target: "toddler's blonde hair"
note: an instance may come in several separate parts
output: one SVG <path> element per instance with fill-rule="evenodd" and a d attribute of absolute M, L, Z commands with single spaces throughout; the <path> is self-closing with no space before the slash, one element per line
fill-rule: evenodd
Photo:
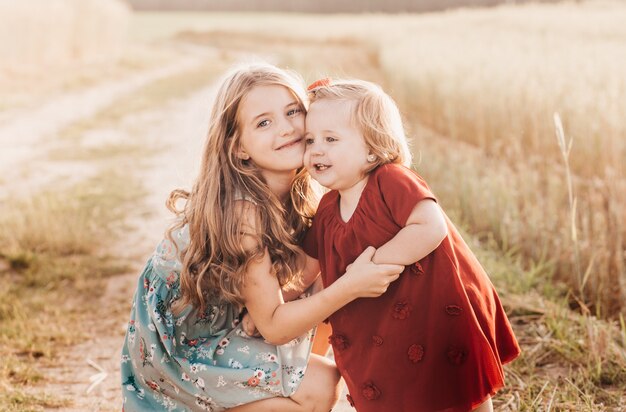
<path fill-rule="evenodd" d="M 359 128 L 370 151 L 376 158 L 366 172 L 368 173 L 384 163 L 396 163 L 411 167 L 412 157 L 408 144 L 399 110 L 394 100 L 377 85 L 367 81 L 352 79 L 317 81 L 318 86 L 309 90 L 309 98 L 310 104 L 323 100 L 345 101 L 354 103 L 354 109 L 352 115 L 352 121 Z"/>

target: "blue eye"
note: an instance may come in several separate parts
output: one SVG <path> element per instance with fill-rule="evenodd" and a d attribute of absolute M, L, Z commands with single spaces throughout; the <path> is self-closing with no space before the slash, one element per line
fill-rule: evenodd
<path fill-rule="evenodd" d="M 267 127 L 265 126 L 269 125 L 269 120 L 265 120 L 261 121 L 261 122 L 257 124 L 257 127 Z"/>

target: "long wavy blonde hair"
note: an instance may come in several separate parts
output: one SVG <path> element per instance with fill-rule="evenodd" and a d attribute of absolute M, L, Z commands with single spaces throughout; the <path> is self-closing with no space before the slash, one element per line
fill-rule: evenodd
<path fill-rule="evenodd" d="M 241 296 L 246 270 L 251 261 L 262 256 L 266 248 L 269 252 L 273 271 L 281 286 L 287 288 L 298 283 L 304 267 L 304 255 L 298 245 L 315 211 L 317 196 L 310 184 L 310 177 L 303 168 L 297 171 L 291 190 L 291 200 L 283 204 L 270 190 L 257 167 L 250 161 L 241 159 L 235 154 L 241 137 L 238 113 L 242 100 L 255 86 L 280 85 L 291 91 L 305 110 L 307 101 L 301 78 L 294 73 L 263 63 L 235 67 L 225 76 L 212 108 L 207 139 L 203 151 L 200 171 L 191 191 L 176 189 L 170 195 L 166 206 L 180 217 L 165 235 L 173 242 L 172 232 L 188 225 L 189 245 L 179 252 L 182 265 L 180 277 L 180 296 L 172 306 L 177 313 L 190 304 L 202 314 L 211 303 L 231 302 L 241 307 L 244 303 Z M 257 233 L 245 233 L 240 209 L 234 205 L 243 197 L 255 204 Z M 244 234 L 255 236 L 258 247 L 253 250 L 245 250 L 242 242 Z M 182 199 L 186 200 L 184 210 L 177 210 L 176 203 Z"/>

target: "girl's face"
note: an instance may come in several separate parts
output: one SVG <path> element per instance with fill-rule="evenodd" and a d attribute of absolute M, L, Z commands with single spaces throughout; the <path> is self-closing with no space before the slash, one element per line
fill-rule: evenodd
<path fill-rule="evenodd" d="M 311 104 L 306 119 L 306 124 L 304 165 L 313 178 L 325 187 L 340 191 L 349 189 L 366 177 L 365 172 L 369 165 L 367 158 L 369 151 L 361 131 L 350 119 L 355 104 L 343 101 L 320 100 Z"/>
<path fill-rule="evenodd" d="M 283 86 L 276 85 L 256 86 L 249 91 L 243 99 L 239 108 L 238 119 L 240 127 L 240 145 L 237 155 L 244 159 L 250 158 L 267 178 L 268 174 L 288 172 L 292 173 L 303 165 L 304 142 L 303 141 L 305 116 L 301 102 L 290 90 Z"/>

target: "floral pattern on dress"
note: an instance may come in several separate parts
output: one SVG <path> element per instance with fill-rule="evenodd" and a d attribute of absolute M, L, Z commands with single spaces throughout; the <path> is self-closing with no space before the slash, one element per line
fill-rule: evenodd
<path fill-rule="evenodd" d="M 203 411 L 220 412 L 233 407 L 269 397 L 290 396 L 299 386 L 305 372 L 312 344 L 313 330 L 281 346 L 271 345 L 263 339 L 250 337 L 241 329 L 239 309 L 232 305 L 219 302 L 209 305 L 205 313 L 199 314 L 187 308 L 175 316 L 170 307 L 179 295 L 179 275 L 181 266 L 176 256 L 176 248 L 167 240 L 163 240 L 158 246 L 139 279 L 132 307 L 121 357 L 122 387 L 125 411 L 163 410 L 172 411 Z M 188 243 L 187 227 L 172 234 L 180 251 Z"/>

